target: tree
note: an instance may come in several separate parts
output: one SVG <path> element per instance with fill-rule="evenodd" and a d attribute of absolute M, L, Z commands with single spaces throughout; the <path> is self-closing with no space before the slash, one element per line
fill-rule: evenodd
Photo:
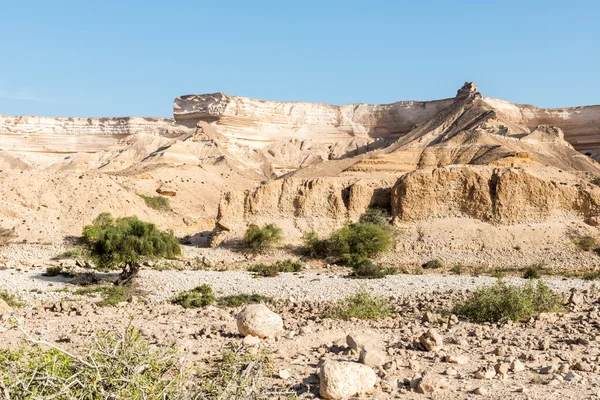
<path fill-rule="evenodd" d="M 142 221 L 135 216 L 114 219 L 109 213 L 101 213 L 92 224 L 84 227 L 83 232 L 83 237 L 92 258 L 99 268 L 132 268 L 137 271 L 137 263 L 164 258 L 172 258 L 181 254 L 181 246 L 171 231 L 161 231 L 154 224 Z"/>

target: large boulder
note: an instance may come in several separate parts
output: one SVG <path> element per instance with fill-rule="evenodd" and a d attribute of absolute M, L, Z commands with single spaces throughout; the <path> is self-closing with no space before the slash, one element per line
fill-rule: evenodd
<path fill-rule="evenodd" d="M 322 364 L 320 371 L 320 394 L 323 398 L 332 399 L 346 399 L 356 395 L 362 394 L 372 390 L 377 381 L 377 377 L 373 369 L 365 365 L 353 362 L 343 362 L 328 360 Z"/>
<path fill-rule="evenodd" d="M 262 338 L 267 338 L 280 336 L 284 331 L 284 325 L 281 316 L 273 312 L 267 307 L 261 304 L 253 304 L 245 307 L 237 316 L 237 326 L 241 335 L 246 336 L 251 335 Z"/>

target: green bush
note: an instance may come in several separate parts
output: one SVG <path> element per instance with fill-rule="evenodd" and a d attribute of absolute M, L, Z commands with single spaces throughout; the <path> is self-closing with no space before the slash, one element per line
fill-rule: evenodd
<path fill-rule="evenodd" d="M 83 256 L 82 250 L 78 249 L 70 249 L 52 258 L 56 260 L 67 259 L 75 258 Z"/>
<path fill-rule="evenodd" d="M 138 194 L 144 201 L 147 207 L 160 211 L 170 211 L 170 201 L 168 197 L 160 196 L 161 195 L 155 196 L 147 196 L 142 194 Z"/>
<path fill-rule="evenodd" d="M 455 275 L 460 275 L 464 273 L 465 273 L 468 268 L 464 265 L 459 263 L 460 264 L 455 264 L 450 270 L 451 273 Z"/>
<path fill-rule="evenodd" d="M 70 278 L 76 277 L 78 275 L 71 269 L 66 269 L 61 266 L 48 266 L 45 272 L 41 275 L 49 277 L 62 276 Z"/>
<path fill-rule="evenodd" d="M 595 237 L 587 235 L 583 236 L 576 236 L 572 237 L 572 240 L 575 245 L 580 249 L 584 251 L 591 251 L 597 248 L 598 247 L 598 243 Z"/>
<path fill-rule="evenodd" d="M 391 245 L 391 237 L 388 231 L 379 226 L 368 223 L 348 223 L 343 227 L 332 234 L 329 241 L 332 254 L 339 256 L 348 263 L 356 262 L 358 260 L 368 258 L 387 250 Z"/>
<path fill-rule="evenodd" d="M 217 299 L 217 305 L 221 306 L 232 307 L 238 307 L 243 305 L 261 303 L 269 301 L 270 299 L 261 295 L 257 294 L 242 294 L 238 295 L 233 295 L 227 296 Z"/>
<path fill-rule="evenodd" d="M 85 356 L 79 357 L 53 348 L 47 350 L 37 346 L 24 345 L 18 350 L 0 349 L 0 381 L 5 395 L 12 399 L 124 399 L 138 400 L 149 399 L 178 399 L 184 389 L 178 356 L 172 347 L 153 348 L 133 327 L 123 332 L 98 333 L 92 343 L 84 349 Z"/>
<path fill-rule="evenodd" d="M 424 269 L 439 269 L 444 267 L 444 262 L 440 259 L 436 259 L 438 258 L 431 260 L 423 264 L 422 267 Z"/>
<path fill-rule="evenodd" d="M 92 258 L 99 268 L 115 268 L 161 258 L 172 258 L 181 254 L 181 246 L 171 231 L 160 231 L 154 224 L 142 221 L 135 216 L 122 218 L 114 220 L 110 214 L 104 213 L 99 215 L 92 224 L 84 227 L 83 235 Z"/>
<path fill-rule="evenodd" d="M 324 317 L 327 318 L 347 320 L 354 318 L 365 320 L 375 320 L 385 318 L 391 315 L 391 311 L 385 299 L 373 296 L 364 289 L 362 289 L 355 294 L 338 301 L 325 313 Z"/>
<path fill-rule="evenodd" d="M 244 237 L 244 248 L 246 252 L 253 253 L 263 253 L 276 245 L 282 238 L 282 231 L 276 224 L 266 224 L 262 228 L 256 225 L 250 225 L 246 231 Z"/>
<path fill-rule="evenodd" d="M 361 215 L 358 222 L 365 224 L 371 224 L 386 228 L 389 227 L 389 223 L 390 217 L 389 212 L 385 209 L 381 207 L 369 207 L 366 212 Z"/>
<path fill-rule="evenodd" d="M 191 290 L 183 292 L 177 295 L 172 301 L 172 303 L 180 305 L 185 308 L 196 308 L 205 307 L 211 305 L 215 303 L 216 299 L 215 295 L 210 285 L 204 284 Z"/>
<path fill-rule="evenodd" d="M 541 268 L 537 266 L 532 266 L 526 268 L 523 273 L 523 278 L 526 279 L 540 279 L 541 277 Z"/>
<path fill-rule="evenodd" d="M 303 245 L 300 250 L 302 254 L 311 258 L 323 258 L 329 256 L 329 243 L 327 240 L 323 240 L 319 239 L 318 234 L 314 231 L 310 231 L 303 234 Z"/>
<path fill-rule="evenodd" d="M 258 276 L 267 277 L 274 277 L 279 275 L 279 273 L 286 272 L 299 272 L 303 269 L 303 265 L 301 262 L 288 259 L 283 261 L 278 261 L 274 263 L 270 264 L 257 264 L 252 266 L 248 268 L 248 271 L 256 273 Z"/>
<path fill-rule="evenodd" d="M 376 264 L 370 259 L 364 259 L 353 262 L 351 266 L 353 270 L 351 277 L 365 279 L 378 279 L 383 278 L 388 275 L 394 274 L 395 270 L 390 267 L 383 267 Z"/>
<path fill-rule="evenodd" d="M 464 317 L 474 322 L 497 322 L 503 320 L 521 321 L 544 312 L 562 311 L 563 298 L 541 281 L 529 281 L 524 286 L 508 285 L 503 280 L 498 280 L 495 284 L 478 288 L 465 300 L 455 305 L 452 312 L 457 315 Z"/>

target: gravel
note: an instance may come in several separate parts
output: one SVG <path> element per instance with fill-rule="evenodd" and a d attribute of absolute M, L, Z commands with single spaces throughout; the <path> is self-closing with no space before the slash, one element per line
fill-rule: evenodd
<path fill-rule="evenodd" d="M 351 279 L 339 274 L 313 273 L 282 273 L 278 277 L 256 278 L 250 273 L 243 271 L 164 271 L 142 270 L 139 277 L 140 287 L 147 292 L 148 300 L 155 302 L 167 300 L 179 292 L 191 289 L 202 284 L 209 284 L 217 294 L 224 295 L 254 293 L 277 298 L 290 298 L 296 300 L 323 301 L 340 299 L 363 288 L 382 296 L 402 296 L 410 293 L 437 292 L 468 290 L 495 282 L 497 278 L 487 277 L 426 275 L 393 275 L 383 279 L 367 280 Z M 0 287 L 26 298 L 42 301 L 56 300 L 73 295 L 60 289 L 76 290 L 77 286 L 68 283 L 69 279 L 62 277 L 43 277 L 41 269 L 26 271 L 0 270 Z M 587 289 L 594 283 L 577 279 L 551 278 L 544 279 L 554 290 L 565 292 L 572 288 Z M 518 278 L 505 278 L 507 282 L 522 283 L 526 280 Z M 106 276 L 114 277 L 115 273 Z"/>

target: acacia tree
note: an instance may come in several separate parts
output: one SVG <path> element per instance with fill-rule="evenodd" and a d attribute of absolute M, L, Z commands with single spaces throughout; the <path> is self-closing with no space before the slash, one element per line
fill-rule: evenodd
<path fill-rule="evenodd" d="M 140 262 L 155 260 L 162 258 L 173 258 L 181 254 L 181 246 L 171 231 L 161 231 L 154 224 L 142 221 L 135 216 L 114 219 L 109 213 L 102 213 L 91 224 L 84 227 L 82 235 L 92 258 L 98 267 L 110 269 L 123 268 L 123 272 L 118 283 L 129 283 L 138 270 Z"/>

